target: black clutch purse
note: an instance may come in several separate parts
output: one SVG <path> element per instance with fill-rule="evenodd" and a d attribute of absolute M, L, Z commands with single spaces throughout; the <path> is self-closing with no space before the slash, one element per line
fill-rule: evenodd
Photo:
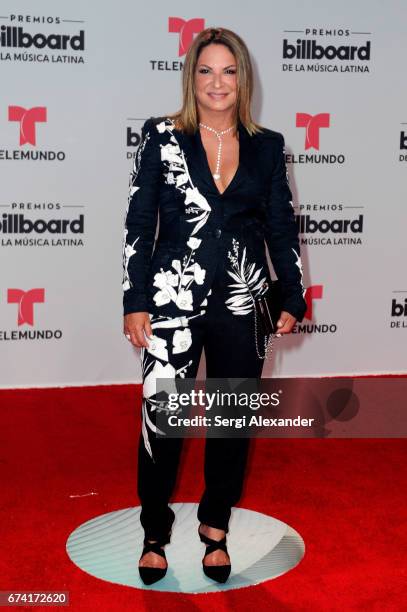
<path fill-rule="evenodd" d="M 266 290 L 265 292 L 254 298 L 256 331 L 256 343 L 258 331 L 260 331 L 267 336 L 272 336 L 278 332 L 277 321 L 279 320 L 283 305 L 282 287 L 279 279 L 271 281 L 271 285 L 266 281 L 263 286 Z"/>

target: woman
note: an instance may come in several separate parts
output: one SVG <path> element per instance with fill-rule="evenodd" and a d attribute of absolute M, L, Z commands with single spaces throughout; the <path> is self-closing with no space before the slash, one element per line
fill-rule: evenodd
<path fill-rule="evenodd" d="M 254 308 L 253 299 L 270 279 L 264 245 L 266 241 L 274 268 L 283 286 L 284 302 L 278 325 L 280 334 L 290 333 L 296 321 L 301 321 L 306 311 L 298 235 L 287 177 L 282 134 L 259 126 L 252 121 L 250 111 L 253 83 L 249 52 L 241 38 L 229 30 L 208 28 L 195 38 L 186 56 L 183 73 L 183 102 L 181 111 L 170 116 L 151 118 L 145 122 L 131 177 L 123 247 L 124 333 L 134 346 L 141 348 L 143 383 L 142 423 L 138 455 L 138 492 L 142 508 L 140 518 L 145 533 L 144 548 L 139 563 L 140 577 L 149 585 L 165 575 L 167 567 L 164 545 L 169 542 L 174 515 L 168 504 L 175 482 L 183 438 L 156 437 L 154 387 L 155 378 L 195 377 L 203 348 L 205 350 L 207 377 L 260 378 L 264 361 L 255 341 L 253 325 Z M 205 489 L 198 508 L 199 538 L 208 546 L 202 562 L 204 574 L 222 583 L 228 578 L 231 566 L 226 544 L 231 507 L 240 499 L 250 438 L 207 438 L 205 450 Z M 158 216 L 159 234 L 153 250 Z"/>

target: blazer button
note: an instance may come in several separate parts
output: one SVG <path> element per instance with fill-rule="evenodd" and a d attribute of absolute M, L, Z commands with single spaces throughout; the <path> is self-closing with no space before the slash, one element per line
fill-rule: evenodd
<path fill-rule="evenodd" d="M 220 238 L 222 233 L 221 228 L 220 230 L 219 228 L 215 230 L 215 236 L 216 238 Z"/>

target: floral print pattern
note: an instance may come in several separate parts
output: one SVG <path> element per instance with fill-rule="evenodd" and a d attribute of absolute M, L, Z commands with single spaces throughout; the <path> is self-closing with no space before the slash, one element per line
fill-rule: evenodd
<path fill-rule="evenodd" d="M 156 125 L 160 133 L 167 131 L 171 134 L 169 143 L 161 146 L 161 158 L 166 168 L 164 174 L 166 183 L 173 186 L 185 195 L 186 214 L 193 216 L 188 222 L 195 224 L 191 232 L 191 236 L 197 233 L 207 221 L 211 210 L 211 208 L 207 200 L 194 185 L 190 176 L 184 153 L 181 149 L 177 140 L 172 132 L 175 126 L 174 121 L 168 118 Z"/>
<path fill-rule="evenodd" d="M 153 335 L 147 339 L 147 347 L 141 347 L 141 360 L 143 377 L 142 432 L 145 448 L 154 461 L 150 442 L 149 433 L 163 434 L 152 420 L 152 415 L 164 406 L 157 396 L 157 379 L 169 379 L 169 386 L 176 392 L 176 377 L 187 377 L 192 362 L 191 357 L 192 337 L 189 321 L 204 314 L 211 288 L 201 304 L 193 304 L 194 287 L 204 284 L 208 272 L 202 265 L 199 249 L 203 250 L 200 231 L 208 221 L 212 210 L 208 201 L 192 181 L 186 157 L 174 133 L 175 124 L 172 119 L 166 118 L 156 123 L 150 123 L 150 129 L 146 131 L 136 153 L 130 178 L 126 218 L 133 197 L 143 186 L 142 181 L 137 182 L 144 150 L 150 139 L 156 137 L 156 129 L 161 136 L 156 147 L 152 147 L 154 154 L 154 172 L 158 168 L 161 181 L 183 195 L 183 215 L 190 228 L 190 234 L 185 238 L 186 244 L 181 255 L 163 259 L 164 264 L 150 281 L 155 290 L 152 298 L 157 308 L 173 302 L 180 311 L 179 316 L 171 317 L 149 313 Z M 231 250 L 227 251 L 230 265 L 226 272 L 231 281 L 228 285 L 229 294 L 224 303 L 233 315 L 243 316 L 253 312 L 255 298 L 267 291 L 267 279 L 266 266 L 249 260 L 250 249 L 242 248 L 237 239 L 233 237 Z M 128 271 L 131 258 L 142 252 L 143 238 L 141 230 L 133 232 L 130 242 L 126 226 L 123 241 L 123 288 L 126 292 L 132 286 Z M 296 259 L 295 264 L 302 275 L 301 261 L 298 253 L 292 248 Z"/>
<path fill-rule="evenodd" d="M 306 290 L 303 283 L 303 270 L 301 258 L 297 252 L 293 247 L 292 250 L 294 252 L 296 259 L 295 264 L 298 268 L 300 272 L 300 283 L 303 297 L 305 296 Z"/>
<path fill-rule="evenodd" d="M 129 183 L 127 205 L 124 217 L 124 228 L 122 248 L 123 276 L 122 285 L 123 291 L 131 289 L 131 283 L 128 271 L 129 261 L 137 252 L 134 246 L 141 236 L 136 237 L 133 243 L 128 243 L 127 240 L 128 231 L 126 227 L 126 220 L 131 200 L 133 196 L 140 188 L 136 183 L 140 168 L 142 155 L 145 147 L 151 135 L 147 132 L 140 143 L 134 158 L 133 168 L 129 178 Z"/>
<path fill-rule="evenodd" d="M 159 289 L 153 297 L 155 304 L 159 306 L 167 304 L 171 301 L 175 302 L 178 308 L 182 310 L 193 310 L 193 296 L 190 287 L 194 282 L 198 285 L 202 285 L 204 281 L 206 272 L 194 259 L 195 250 L 199 247 L 201 240 L 196 238 L 190 238 L 186 244 L 190 249 L 190 253 L 184 255 L 182 262 L 178 259 L 173 259 L 171 265 L 175 272 L 169 270 L 165 271 L 161 267 L 161 271 L 155 274 L 153 286 Z"/>
<path fill-rule="evenodd" d="M 170 355 L 180 354 L 188 351 L 192 344 L 192 335 L 189 326 L 189 320 L 205 313 L 205 309 L 201 309 L 198 313 L 190 316 L 183 316 L 174 318 L 150 315 L 150 319 L 153 335 L 147 339 L 148 347 L 141 347 L 141 362 L 143 378 L 142 423 L 142 434 L 145 447 L 150 456 L 154 460 L 148 433 L 148 429 L 155 434 L 162 434 L 148 414 L 163 409 L 163 402 L 157 399 L 157 379 L 173 379 L 173 384 L 166 385 L 166 391 L 177 393 L 175 381 L 176 376 L 184 378 L 189 367 L 192 363 L 191 359 L 187 360 L 180 368 L 176 369 L 170 362 Z M 170 336 L 166 339 L 158 336 L 154 331 L 158 328 L 175 329 L 170 342 Z"/>
<path fill-rule="evenodd" d="M 239 254 L 239 243 L 234 237 L 232 240 L 232 252 L 228 250 L 228 258 L 231 263 L 231 270 L 226 270 L 235 282 L 229 284 L 231 297 L 227 299 L 225 303 L 228 309 L 235 315 L 246 315 L 253 311 L 255 297 L 263 294 L 267 289 L 266 277 L 262 276 L 263 268 L 256 268 L 256 264 L 247 262 L 246 247 L 244 247 L 241 258 Z"/>
<path fill-rule="evenodd" d="M 190 218 L 186 220 L 193 225 L 190 236 L 187 242 L 190 252 L 185 254 L 182 260 L 174 258 L 171 263 L 171 269 L 167 270 L 161 269 L 154 277 L 153 286 L 158 289 L 152 298 L 158 307 L 174 302 L 180 310 L 192 311 L 194 307 L 193 302 L 193 292 L 191 288 L 191 284 L 203 285 L 206 272 L 195 259 L 195 253 L 202 241 L 194 235 L 207 223 L 211 208 L 206 199 L 193 184 L 188 169 L 185 156 L 172 132 L 175 126 L 174 121 L 168 118 L 156 125 L 158 132 L 162 134 L 166 132 L 170 134 L 169 142 L 165 144 L 160 144 L 161 158 L 165 168 L 164 172 L 165 182 L 182 192 L 185 198 L 185 212 Z"/>

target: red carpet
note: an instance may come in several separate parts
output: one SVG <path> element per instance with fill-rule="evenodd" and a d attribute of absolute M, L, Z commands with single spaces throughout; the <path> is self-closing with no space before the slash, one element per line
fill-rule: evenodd
<path fill-rule="evenodd" d="M 0 590 L 64 590 L 70 592 L 70 610 L 139 610 L 236 610 L 398 610 L 404 609 L 406 576 L 405 563 L 405 485 L 407 445 L 405 440 L 332 439 L 328 440 L 253 439 L 244 494 L 239 505 L 274 516 L 289 524 L 301 534 L 306 544 L 305 558 L 294 570 L 281 577 L 254 587 L 206 595 L 158 594 L 110 584 L 85 574 L 70 561 L 65 551 L 67 537 L 80 524 L 100 514 L 138 504 L 136 493 L 136 442 L 139 430 L 137 387 L 128 386 L 1 391 L 0 465 L 1 469 L 1 529 Z M 172 501 L 197 501 L 203 488 L 202 471 L 203 440 L 186 440 L 177 488 Z M 134 398 L 134 409 L 129 408 L 129 398 Z M 135 551 L 135 565 L 140 551 Z"/>

